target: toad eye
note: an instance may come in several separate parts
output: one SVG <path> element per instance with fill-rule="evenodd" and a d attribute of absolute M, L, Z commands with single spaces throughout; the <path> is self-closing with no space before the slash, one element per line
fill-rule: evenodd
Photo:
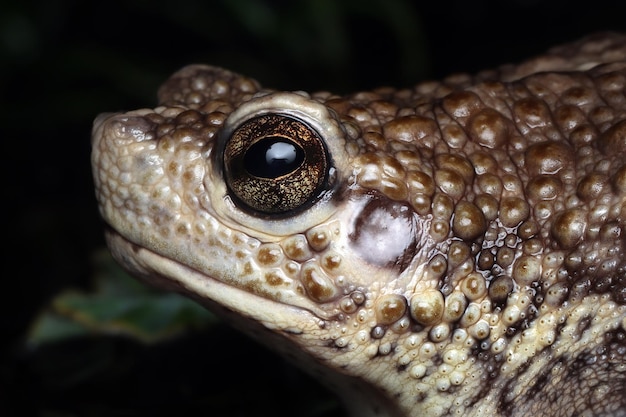
<path fill-rule="evenodd" d="M 235 128 L 225 144 L 223 158 L 224 175 L 227 186 L 235 202 L 245 209 L 270 215 L 280 215 L 302 210 L 314 203 L 324 190 L 328 178 L 329 168 L 329 159 L 324 142 L 318 132 L 307 124 L 297 118 L 281 114 L 269 113 L 247 120 Z"/>

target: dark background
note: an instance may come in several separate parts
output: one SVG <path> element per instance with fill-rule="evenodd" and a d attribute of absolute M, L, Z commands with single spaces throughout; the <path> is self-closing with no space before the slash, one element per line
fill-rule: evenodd
<path fill-rule="evenodd" d="M 89 156 L 91 123 L 96 113 L 154 106 L 157 86 L 172 72 L 187 63 L 212 63 L 255 77 L 265 85 L 281 89 L 330 90 L 342 93 L 385 85 L 405 87 L 427 78 L 438 78 L 459 70 L 472 72 L 540 53 L 551 45 L 575 39 L 592 32 L 607 30 L 626 31 L 626 2 L 601 0 L 581 3 L 563 0 L 456 0 L 423 2 L 404 0 L 293 1 L 225 0 L 218 1 L 172 0 L 91 2 L 82 0 L 6 0 L 0 4 L 0 138 L 2 146 L 2 273 L 0 328 L 4 341 L 0 347 L 0 415 L 79 416 L 180 416 L 204 414 L 226 416 L 335 416 L 343 415 L 333 398 L 314 382 L 223 324 L 150 346 L 125 337 L 99 336 L 68 339 L 39 349 L 25 348 L 24 341 L 32 322 L 56 294 L 69 288 L 91 289 L 94 253 L 103 246 L 102 229 L 93 195 Z"/>

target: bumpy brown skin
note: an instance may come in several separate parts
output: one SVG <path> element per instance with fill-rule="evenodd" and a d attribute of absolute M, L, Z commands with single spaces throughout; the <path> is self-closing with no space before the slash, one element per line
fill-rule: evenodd
<path fill-rule="evenodd" d="M 94 126 L 93 145 L 94 176 L 102 215 L 111 228 L 106 232 L 114 256 L 135 275 L 199 299 L 256 337 L 276 347 L 315 373 L 321 370 L 355 416 L 626 416 L 626 36 L 604 33 L 562 46 L 523 64 L 421 84 L 410 90 L 382 89 L 340 97 L 328 93 L 298 94 L 261 90 L 257 82 L 219 68 L 192 65 L 176 73 L 159 91 L 160 107 L 100 117 Z M 309 162 L 312 177 L 298 177 L 298 187 L 287 187 L 285 202 L 276 198 L 271 184 L 254 178 L 238 197 L 223 168 L 231 168 L 229 138 L 244 122 L 261 114 L 277 113 L 305 121 L 294 130 L 318 132 L 328 152 L 327 167 L 316 158 Z M 293 191 L 321 185 L 305 203 Z M 282 119 L 272 125 L 279 130 L 286 124 Z M 247 132 L 257 130 L 256 118 Z"/>

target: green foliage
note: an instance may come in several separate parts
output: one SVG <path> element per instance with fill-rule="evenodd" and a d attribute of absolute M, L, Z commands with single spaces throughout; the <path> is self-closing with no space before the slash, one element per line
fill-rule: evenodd
<path fill-rule="evenodd" d="M 148 343 L 154 342 L 173 337 L 191 329 L 205 328 L 217 320 L 211 313 L 194 302 L 177 294 L 160 292 L 152 289 L 126 274 L 114 261 L 106 250 L 101 250 L 94 255 L 95 269 L 95 290 L 88 292 L 68 289 L 56 296 L 35 321 L 26 342 L 31 346 L 39 346 L 49 343 L 62 341 L 67 338 L 98 335 L 123 335 Z"/>

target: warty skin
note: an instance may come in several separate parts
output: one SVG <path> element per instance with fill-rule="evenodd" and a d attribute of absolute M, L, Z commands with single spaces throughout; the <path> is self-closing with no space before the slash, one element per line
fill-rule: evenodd
<path fill-rule="evenodd" d="M 107 240 L 114 257 L 133 274 L 153 284 L 187 294 L 315 375 L 321 375 L 354 416 L 626 416 L 626 89 L 626 36 L 609 32 L 556 48 L 518 65 L 509 65 L 474 75 L 457 75 L 402 90 L 385 88 L 343 96 L 327 93 L 281 92 L 263 88 L 254 80 L 214 66 L 192 65 L 177 72 L 159 89 L 159 107 L 99 116 L 94 123 L 92 165 L 100 212 L 107 225 Z M 284 162 L 277 171 L 267 165 L 266 156 Z"/>

